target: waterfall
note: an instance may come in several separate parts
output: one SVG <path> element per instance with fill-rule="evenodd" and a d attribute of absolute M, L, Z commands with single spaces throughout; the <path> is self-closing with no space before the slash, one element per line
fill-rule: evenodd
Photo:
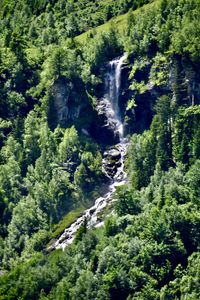
<path fill-rule="evenodd" d="M 123 139 L 124 133 L 124 128 L 121 115 L 120 113 L 119 104 L 119 98 L 121 87 L 121 68 L 126 57 L 126 54 L 121 57 L 113 60 L 108 63 L 107 70 L 105 77 L 105 93 L 103 98 L 98 104 L 97 108 L 98 112 L 103 114 L 105 115 L 107 119 L 107 123 L 106 125 L 111 128 L 112 128 L 114 134 L 119 137 L 120 140 Z"/>
<path fill-rule="evenodd" d="M 103 98 L 99 102 L 97 106 L 97 110 L 99 114 L 105 114 L 107 121 L 106 125 L 112 128 L 114 134 L 118 136 L 120 142 L 117 144 L 107 149 L 103 154 L 102 168 L 107 177 L 110 179 L 110 183 L 108 187 L 108 191 L 101 197 L 96 200 L 93 206 L 85 211 L 75 222 L 70 225 L 53 245 L 48 248 L 48 250 L 58 249 L 60 248 L 64 250 L 66 246 L 72 243 L 77 231 L 86 218 L 87 220 L 87 227 L 91 228 L 93 226 L 98 227 L 104 224 L 102 213 L 105 208 L 110 206 L 115 201 L 114 196 L 117 186 L 124 185 L 127 181 L 127 176 L 124 170 L 124 159 L 127 149 L 128 143 L 124 136 L 124 129 L 119 107 L 119 101 L 121 90 L 121 68 L 126 56 L 124 56 L 113 60 L 108 63 L 105 78 L 105 93 Z"/>

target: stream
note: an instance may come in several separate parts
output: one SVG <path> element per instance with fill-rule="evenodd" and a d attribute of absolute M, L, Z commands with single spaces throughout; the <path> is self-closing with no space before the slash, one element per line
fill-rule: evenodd
<path fill-rule="evenodd" d="M 117 187 L 126 183 L 127 181 L 127 176 L 124 170 L 124 158 L 126 154 L 128 145 L 128 141 L 124 136 L 124 129 L 123 122 L 120 115 L 119 105 L 119 101 L 121 81 L 121 68 L 126 57 L 125 55 L 113 60 L 108 63 L 107 70 L 105 77 L 105 93 L 103 98 L 99 102 L 97 106 L 98 114 L 105 114 L 107 122 L 105 125 L 112 129 L 113 133 L 119 139 L 119 143 L 106 149 L 103 154 L 102 167 L 104 172 L 109 179 L 109 184 L 107 192 L 96 200 L 93 206 L 88 209 L 73 223 L 67 228 L 65 230 L 61 236 L 48 248 L 51 249 L 60 249 L 64 250 L 66 246 L 72 243 L 76 235 L 76 233 L 85 220 L 87 220 L 87 228 L 102 226 L 104 222 L 100 216 L 101 216 L 106 207 L 110 206 L 115 201 L 114 196 Z"/>

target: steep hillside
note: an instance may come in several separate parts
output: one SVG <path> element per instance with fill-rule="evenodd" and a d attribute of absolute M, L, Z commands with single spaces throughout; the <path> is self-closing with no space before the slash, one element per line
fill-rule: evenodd
<path fill-rule="evenodd" d="M 1 1 L 0 96 L 0 210 L 0 300 L 30 299 L 51 300 L 58 299 L 109 299 L 113 300 L 158 299 L 200 299 L 199 269 L 200 223 L 199 205 L 200 157 L 200 0 L 118 1 L 59 1 Z M 104 208 L 98 212 L 94 223 L 90 222 L 96 211 L 97 203 Z M 66 236 L 61 235 L 66 227 L 70 243 L 65 242 Z M 52 250 L 64 242 L 66 250 Z"/>
<path fill-rule="evenodd" d="M 11 46 L 12 40 L 19 36 L 28 45 L 34 45 L 36 46 L 52 44 L 53 43 L 58 44 L 67 38 L 72 38 L 79 34 L 106 22 L 111 18 L 127 12 L 130 9 L 134 9 L 152 1 L 148 0 L 135 0 L 137 1 L 123 0 L 118 1 L 110 0 L 102 0 L 98 1 L 84 0 L 73 1 L 55 0 L 50 1 L 44 0 L 37 1 L 20 0 L 16 1 L 10 0 L 3 0 L 0 4 L 1 30 L 2 42 L 6 47 Z"/>

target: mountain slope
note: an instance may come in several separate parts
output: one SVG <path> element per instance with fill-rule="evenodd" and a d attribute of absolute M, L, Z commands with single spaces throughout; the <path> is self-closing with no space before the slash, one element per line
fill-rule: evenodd
<path fill-rule="evenodd" d="M 48 33 L 53 40 L 44 44 L 39 37 L 31 38 L 25 28 L 22 36 L 13 33 L 10 40 L 4 24 L 1 28 L 4 45 L 0 53 L 0 140 L 1 144 L 0 159 L 0 241 L 1 245 L 0 256 L 2 267 L 0 281 L 0 299 L 7 299 L 137 299 L 196 299 L 200 298 L 198 268 L 199 264 L 200 220 L 199 210 L 200 110 L 199 48 L 200 42 L 200 2 L 195 0 L 184 0 L 180 1 L 162 0 L 149 4 L 132 13 L 117 17 L 113 27 L 108 23 L 75 38 L 54 41 L 54 31 Z M 104 96 L 104 83 L 107 73 L 107 63 L 125 52 L 127 58 L 121 70 L 121 86 L 119 100 L 119 111 L 130 145 L 125 164 L 129 182 L 117 189 L 115 211 L 100 229 L 87 230 L 86 223 L 80 228 L 74 243 L 65 250 L 46 253 L 45 249 L 55 230 L 60 233 L 58 222 L 74 209 L 76 217 L 81 207 L 90 205 L 100 195 L 108 180 L 102 172 L 102 155 L 107 147 L 117 142 L 110 126 L 106 126 L 105 115 L 98 115 L 98 104 Z M 53 15 L 57 24 L 62 22 L 60 15 Z M 20 26 L 16 14 L 13 22 Z M 14 29 L 11 23 L 10 32 Z"/>

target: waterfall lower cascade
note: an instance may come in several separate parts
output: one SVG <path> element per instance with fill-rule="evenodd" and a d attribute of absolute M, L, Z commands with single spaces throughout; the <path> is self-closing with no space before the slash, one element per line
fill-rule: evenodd
<path fill-rule="evenodd" d="M 105 77 L 105 95 L 99 102 L 97 106 L 98 113 L 106 115 L 107 124 L 105 125 L 111 127 L 114 135 L 118 137 L 119 143 L 111 147 L 104 152 L 102 164 L 103 171 L 110 180 L 108 190 L 103 196 L 96 199 L 95 204 L 84 212 L 77 220 L 68 227 L 54 244 L 49 247 L 49 250 L 56 249 L 65 249 L 66 246 L 72 243 L 78 230 L 85 220 L 87 220 L 87 228 L 95 227 L 99 227 L 103 225 L 102 215 L 103 211 L 115 201 L 114 196 L 117 186 L 124 185 L 127 181 L 127 176 L 124 170 L 124 159 L 127 150 L 128 144 L 127 140 L 124 136 L 124 128 L 120 113 L 119 105 L 119 101 L 121 81 L 121 68 L 126 57 L 125 55 L 121 57 L 110 61 L 108 65 L 108 70 Z"/>

